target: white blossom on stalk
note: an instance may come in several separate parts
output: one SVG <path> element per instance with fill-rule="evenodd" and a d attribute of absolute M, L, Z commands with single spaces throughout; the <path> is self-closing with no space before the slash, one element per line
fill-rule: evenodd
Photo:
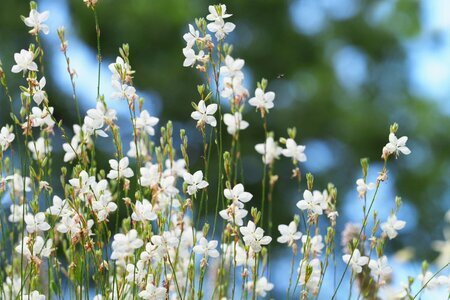
<path fill-rule="evenodd" d="M 49 239 L 45 242 L 41 236 L 36 236 L 32 248 L 30 248 L 30 244 L 31 240 L 27 235 L 23 239 L 23 245 L 21 240 L 19 244 L 15 249 L 16 252 L 25 256 L 30 262 L 34 256 L 34 258 L 38 258 L 49 257 L 53 249 L 52 250 L 53 243 L 52 239 Z M 23 248 L 23 253 L 22 251 Z"/>
<path fill-rule="evenodd" d="M 249 94 L 247 89 L 243 86 L 243 77 L 224 77 L 223 80 L 223 89 L 221 92 L 221 96 L 225 98 L 232 99 L 232 98 L 236 99 L 241 100 L 244 98 L 248 97 Z"/>
<path fill-rule="evenodd" d="M 34 59 L 34 53 L 28 50 L 22 49 L 20 53 L 16 53 L 15 52 L 14 57 L 16 63 L 17 64 L 12 67 L 11 71 L 14 73 L 21 73 L 19 72 L 30 70 L 28 71 L 33 71 L 37 72 L 38 68 L 37 64 L 33 61 Z"/>
<path fill-rule="evenodd" d="M 233 187 L 233 189 L 228 189 L 228 188 L 224 190 L 224 196 L 229 200 L 231 200 L 237 205 L 241 208 L 243 207 L 243 203 L 247 203 L 248 202 L 252 199 L 253 195 L 251 193 L 247 192 L 244 191 L 244 187 L 243 184 L 238 184 Z"/>
<path fill-rule="evenodd" d="M 112 82 L 112 86 L 114 90 L 114 91 L 110 96 L 111 99 L 122 100 L 127 100 L 128 102 L 132 102 L 140 97 L 136 94 L 136 90 L 133 86 L 123 83 L 123 84 L 118 80 L 113 80 Z"/>
<path fill-rule="evenodd" d="M 217 249 L 218 242 L 215 240 L 208 241 L 205 237 L 201 237 L 197 245 L 193 247 L 193 251 L 197 254 L 204 256 L 205 258 L 209 257 L 216 258 L 220 255 Z"/>
<path fill-rule="evenodd" d="M 235 24 L 230 22 L 226 22 L 222 19 L 218 19 L 213 22 L 209 23 L 207 26 L 207 28 L 210 32 L 215 33 L 215 36 L 218 41 L 222 40 L 230 33 L 234 30 L 236 26 Z"/>
<path fill-rule="evenodd" d="M 372 190 L 375 188 L 375 184 L 373 183 L 367 183 L 364 181 L 365 180 L 361 178 L 356 181 L 357 187 L 357 191 L 359 195 L 360 198 L 364 198 L 365 194 L 366 196 L 367 191 Z"/>
<path fill-rule="evenodd" d="M 183 159 L 174 160 L 166 159 L 165 164 L 166 169 L 164 170 L 163 175 L 164 176 L 168 176 L 173 175 L 171 176 L 183 177 L 183 175 L 187 172 L 186 167 L 186 161 Z"/>
<path fill-rule="evenodd" d="M 237 132 L 245 129 L 249 126 L 249 122 L 243 120 L 242 118 L 242 114 L 240 112 L 236 112 L 233 114 L 227 114 L 229 113 L 224 114 L 223 119 L 224 122 L 227 127 L 227 132 L 231 135 L 237 134 L 235 133 Z"/>
<path fill-rule="evenodd" d="M 300 200 L 297 204 L 297 207 L 301 210 L 306 210 L 310 213 L 318 215 L 322 215 L 323 211 L 327 208 L 327 204 L 321 192 L 316 190 L 312 194 L 310 190 L 305 190 L 303 194 L 304 199 Z"/>
<path fill-rule="evenodd" d="M 129 161 L 128 157 L 123 157 L 123 158 L 119 160 L 114 160 L 116 159 L 109 160 L 109 162 L 111 169 L 108 174 L 107 178 L 114 180 L 122 178 L 130 178 L 134 176 L 134 172 L 133 171 L 129 166 Z"/>
<path fill-rule="evenodd" d="M 21 221 L 22 220 L 25 213 L 26 207 L 24 204 L 20 205 L 16 204 L 11 204 L 10 209 L 11 214 L 8 217 L 8 221 L 13 223 L 17 223 Z"/>
<path fill-rule="evenodd" d="M 252 248 L 254 252 L 260 252 L 262 249 L 261 245 L 267 245 L 271 242 L 272 238 L 269 236 L 264 236 L 264 231 L 261 227 L 256 227 L 255 223 L 251 221 L 249 221 L 247 225 L 248 226 L 244 226 L 240 227 L 240 231 L 243 236 L 243 240 L 244 240 L 246 246 L 250 246 Z"/>
<path fill-rule="evenodd" d="M 302 145 L 297 145 L 295 141 L 293 139 L 289 138 L 286 141 L 286 149 L 282 149 L 282 153 L 285 157 L 292 158 L 294 161 L 299 162 L 304 162 L 308 159 L 307 158 L 304 152 L 306 147 Z"/>
<path fill-rule="evenodd" d="M 153 284 L 151 282 L 147 283 L 146 288 L 140 292 L 139 293 L 138 295 L 143 299 L 148 300 L 165 300 L 166 298 L 166 289 L 163 287 L 157 287 Z"/>
<path fill-rule="evenodd" d="M 29 17 L 23 18 L 25 25 L 32 28 L 29 32 L 30 34 L 35 35 L 36 35 L 41 31 L 45 34 L 49 34 L 49 29 L 48 25 L 42 23 L 47 20 L 49 16 L 49 12 L 47 11 L 40 13 L 35 9 L 30 10 Z"/>
<path fill-rule="evenodd" d="M 207 20 L 209 21 L 213 21 L 220 20 L 231 17 L 233 15 L 231 14 L 227 14 L 226 11 L 226 6 L 225 4 L 222 4 L 218 5 L 211 5 L 208 7 L 209 13 L 206 17 Z"/>
<path fill-rule="evenodd" d="M 265 143 L 262 143 L 255 145 L 255 149 L 259 154 L 263 155 L 263 162 L 266 164 L 270 164 L 276 159 L 278 159 L 282 151 L 282 148 L 278 146 L 278 144 L 274 141 L 273 137 L 268 136 Z"/>
<path fill-rule="evenodd" d="M 290 221 L 289 225 L 280 224 L 278 227 L 279 233 L 280 231 L 281 236 L 277 238 L 278 242 L 283 244 L 286 243 L 290 246 L 297 240 L 298 240 L 302 237 L 302 233 L 298 231 L 297 230 L 298 225 L 294 221 Z"/>
<path fill-rule="evenodd" d="M 312 237 L 304 235 L 302 237 L 302 243 L 304 244 L 308 244 L 308 246 L 307 250 L 309 250 L 309 252 L 315 255 L 320 255 L 322 252 L 323 247 L 324 249 L 323 237 L 319 234 Z M 303 253 L 303 249 L 302 247 L 302 251 Z"/>
<path fill-rule="evenodd" d="M 32 141 L 28 142 L 28 148 L 32 154 L 33 159 L 37 160 L 41 160 L 45 158 L 48 153 L 52 151 L 52 146 L 48 145 L 43 137 L 39 137 L 36 141 Z"/>
<path fill-rule="evenodd" d="M 426 270 L 425 274 L 422 273 L 418 275 L 417 279 L 421 282 L 421 285 L 426 287 L 429 290 L 435 289 L 439 284 L 438 278 L 434 276 L 433 272 L 427 271 Z"/>
<path fill-rule="evenodd" d="M 224 64 L 220 69 L 220 74 L 224 76 L 229 77 L 243 78 L 244 76 L 242 71 L 243 65 L 244 67 L 245 61 L 242 59 L 236 59 L 232 58 L 229 54 L 225 58 Z"/>
<path fill-rule="evenodd" d="M 40 294 L 39 291 L 35 290 L 28 295 L 22 295 L 23 299 L 30 300 L 46 300 L 46 296 L 44 294 Z"/>
<path fill-rule="evenodd" d="M 351 267 L 355 273 L 361 273 L 362 271 L 362 266 L 367 265 L 368 261 L 369 263 L 369 258 L 365 256 L 361 256 L 359 249 L 355 249 L 352 254 L 354 255 L 348 254 L 343 255 L 343 261 Z"/>
<path fill-rule="evenodd" d="M 54 126 L 55 122 L 52 117 L 54 109 L 53 107 L 47 107 L 41 110 L 39 107 L 33 107 L 31 110 L 31 114 L 29 118 L 32 127 L 41 127 L 46 124 L 48 128 L 52 128 Z M 28 127 L 28 123 L 24 123 L 22 127 L 27 128 Z"/>
<path fill-rule="evenodd" d="M 371 274 L 376 278 L 386 279 L 392 272 L 392 268 L 388 265 L 388 260 L 386 256 L 383 256 L 376 260 L 370 260 L 368 265 L 371 270 Z"/>
<path fill-rule="evenodd" d="M 188 23 L 189 31 L 189 32 L 184 34 L 183 37 L 187 44 L 187 47 L 185 48 L 192 48 L 197 40 L 200 39 L 200 35 L 199 31 L 195 29 L 193 25 L 189 24 Z"/>
<path fill-rule="evenodd" d="M 115 63 L 112 63 L 108 65 L 109 70 L 112 72 L 112 81 L 119 82 L 120 82 L 121 78 L 121 73 L 126 75 L 127 74 L 132 74 L 133 72 L 130 65 L 124 61 L 122 57 L 118 56 L 117 55 Z"/>
<path fill-rule="evenodd" d="M 274 287 L 274 284 L 270 283 L 265 276 L 258 278 L 256 282 L 256 287 L 253 286 L 254 282 L 252 281 L 248 282 L 248 283 L 247 287 L 249 291 L 253 291 L 254 287 L 255 288 L 255 292 L 257 296 L 262 297 L 266 297 L 267 293 L 271 291 Z"/>
<path fill-rule="evenodd" d="M 14 192 L 19 194 L 24 192 L 31 192 L 31 179 L 28 177 L 23 177 L 19 174 L 15 173 L 14 175 L 10 175 L 5 178 L 8 183 L 9 186 Z"/>
<path fill-rule="evenodd" d="M 200 169 L 199 171 L 197 171 L 193 174 L 191 174 L 187 172 L 183 175 L 184 182 L 188 185 L 187 188 L 187 192 L 190 196 L 196 194 L 199 189 L 203 189 L 207 187 L 209 185 L 207 181 L 203 180 L 203 173 Z"/>
<path fill-rule="evenodd" d="M 96 199 L 99 199 L 92 202 L 92 208 L 96 214 L 99 222 L 100 221 L 101 222 L 107 220 L 109 214 L 117 210 L 117 204 L 113 202 L 111 197 L 109 197 L 106 195 L 102 195 Z"/>
<path fill-rule="evenodd" d="M 155 220 L 157 217 L 156 213 L 153 211 L 153 207 L 151 203 L 146 199 L 142 199 L 144 200 L 142 202 L 138 200 L 135 205 L 134 210 L 131 217 L 133 221 L 145 221 L 143 220 L 151 221 Z"/>
<path fill-rule="evenodd" d="M 137 285 L 141 285 L 145 280 L 147 276 L 147 267 L 145 266 L 145 262 L 141 260 L 138 260 L 136 264 L 130 264 L 132 263 L 127 264 L 126 269 L 127 273 L 128 273 L 125 278 L 128 282 L 132 283 L 136 283 Z"/>
<path fill-rule="evenodd" d="M 14 141 L 15 137 L 14 133 L 10 132 L 10 130 L 8 126 L 5 126 L 1 128 L 0 133 L 0 149 L 1 151 L 5 151 L 9 148 L 10 144 Z"/>
<path fill-rule="evenodd" d="M 160 181 L 161 177 L 158 164 L 153 164 L 149 162 L 147 162 L 145 166 L 145 167 L 140 168 L 140 172 L 141 176 L 140 181 L 141 186 L 146 187 L 153 187 L 157 186 Z"/>
<path fill-rule="evenodd" d="M 189 67 L 194 65 L 197 61 L 204 62 L 208 61 L 209 57 L 207 54 L 206 56 L 203 50 L 200 50 L 197 55 L 195 52 L 192 48 L 185 47 L 187 48 L 183 48 L 182 52 L 185 57 L 183 64 L 184 67 Z"/>
<path fill-rule="evenodd" d="M 255 107 L 260 110 L 267 111 L 275 106 L 273 102 L 275 98 L 275 93 L 273 92 L 267 92 L 265 93 L 261 88 L 257 88 L 255 91 L 255 97 L 249 99 L 249 103 L 250 105 Z"/>
<path fill-rule="evenodd" d="M 90 187 L 95 183 L 95 177 L 90 175 L 84 170 L 79 173 L 79 177 L 70 179 L 69 182 L 73 187 L 79 194 L 83 195 L 89 192 L 90 191 Z"/>
<path fill-rule="evenodd" d="M 130 142 L 130 149 L 127 153 L 127 156 L 131 158 L 137 158 L 137 154 L 139 154 L 140 157 L 144 157 L 147 156 L 148 152 L 147 148 L 144 141 L 143 140 L 139 140 L 137 146 L 138 144 L 137 148 L 135 142 L 133 141 Z"/>
<path fill-rule="evenodd" d="M 116 111 L 112 109 L 107 109 L 102 102 L 99 101 L 97 104 L 95 109 L 88 109 L 87 114 L 84 119 L 84 124 L 88 133 L 91 134 L 95 133 L 96 134 L 103 137 L 107 137 L 108 136 L 103 129 L 104 123 L 110 124 L 115 120 L 117 119 L 116 115 Z"/>
<path fill-rule="evenodd" d="M 386 151 L 390 154 L 394 154 L 397 158 L 400 152 L 405 155 L 409 155 L 411 153 L 410 148 L 406 147 L 406 143 L 408 139 L 407 135 L 400 138 L 397 138 L 395 134 L 390 132 L 389 137 L 389 143 L 387 143 L 383 150 L 386 149 Z"/>
<path fill-rule="evenodd" d="M 213 103 L 206 106 L 204 100 L 200 100 L 195 111 L 191 113 L 191 117 L 195 120 L 197 120 L 197 127 L 202 127 L 206 124 L 208 124 L 212 126 L 212 127 L 216 127 L 217 123 L 216 118 L 215 119 L 214 115 L 216 112 L 218 107 L 217 104 Z"/>
<path fill-rule="evenodd" d="M 299 277 L 299 284 L 305 285 L 307 289 L 311 291 L 312 293 L 316 292 L 319 286 L 320 281 L 321 277 L 321 261 L 317 258 L 313 258 L 310 262 L 302 261 L 298 269 Z"/>
<path fill-rule="evenodd" d="M 114 235 L 114 240 L 112 243 L 112 247 L 113 251 L 111 255 L 111 260 L 121 260 L 125 258 L 133 255 L 134 250 L 139 248 L 143 246 L 143 242 L 139 237 L 138 239 L 138 234 L 136 230 L 132 229 L 126 234 L 119 233 Z"/>
<path fill-rule="evenodd" d="M 30 233 L 46 231 L 50 229 L 51 228 L 49 224 L 45 221 L 45 214 L 42 212 L 40 212 L 35 215 L 29 214 L 25 215 L 24 222 L 25 220 L 26 226 L 26 230 Z"/>
<path fill-rule="evenodd" d="M 48 208 L 47 208 L 46 212 L 50 214 L 50 215 L 57 216 L 61 217 L 66 216 L 71 214 L 71 210 L 67 201 L 67 199 L 62 200 L 60 197 L 55 195 L 53 198 L 53 205 Z"/>
<path fill-rule="evenodd" d="M 388 218 L 387 222 L 381 223 L 380 227 L 385 234 L 391 239 L 395 238 L 398 234 L 399 230 L 403 229 L 406 224 L 406 222 L 401 220 L 397 220 L 397 218 L 395 214 L 391 214 Z"/>
<path fill-rule="evenodd" d="M 81 155 L 81 152 L 82 148 L 78 137 L 74 136 L 71 141 L 69 145 L 69 143 L 64 143 L 62 146 L 65 153 L 63 158 L 64 162 L 68 162 L 74 160 L 77 156 Z"/>
<path fill-rule="evenodd" d="M 46 78 L 44 77 L 42 77 L 39 82 L 39 84 L 34 91 L 33 98 L 33 99 L 37 105 L 40 105 L 46 98 L 46 94 L 44 90 L 46 83 Z"/>
<path fill-rule="evenodd" d="M 143 110 L 140 114 L 140 116 L 136 118 L 136 128 L 138 129 L 142 129 L 148 134 L 152 136 L 156 133 L 153 127 L 159 122 L 159 119 L 155 117 L 150 116 L 149 112 L 147 110 Z"/>
<path fill-rule="evenodd" d="M 237 224 L 235 225 L 242 226 L 243 224 L 243 219 L 247 216 L 248 212 L 247 210 L 243 209 L 238 206 L 243 206 L 242 203 L 238 202 L 232 202 L 227 208 L 220 211 L 219 210 L 219 215 L 225 220 L 232 224 Z"/>

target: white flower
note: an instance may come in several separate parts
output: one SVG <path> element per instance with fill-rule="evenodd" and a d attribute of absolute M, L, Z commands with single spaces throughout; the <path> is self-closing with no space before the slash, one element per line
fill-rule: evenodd
<path fill-rule="evenodd" d="M 107 177 L 110 179 L 130 178 L 134 176 L 134 173 L 132 169 L 128 167 L 129 165 L 129 161 L 128 157 L 123 157 L 123 158 L 119 160 L 114 160 L 116 159 L 109 160 L 109 162 L 111 169 L 108 174 Z"/>
<path fill-rule="evenodd" d="M 301 210 L 308 210 L 308 212 L 315 214 L 320 215 L 324 212 L 322 211 L 327 208 L 326 200 L 324 199 L 323 194 L 319 191 L 313 191 L 313 193 L 312 194 L 310 190 L 305 190 L 303 194 L 303 200 L 301 200 L 297 203 L 297 207 Z"/>
<path fill-rule="evenodd" d="M 143 140 L 139 140 L 137 145 L 139 146 L 137 148 L 136 145 L 134 141 L 131 141 L 130 144 L 130 149 L 127 153 L 127 156 L 131 158 L 137 158 L 137 155 L 138 153 L 141 158 L 147 156 L 148 153 L 147 148 L 144 141 Z"/>
<path fill-rule="evenodd" d="M 302 261 L 298 269 L 299 277 L 299 284 L 306 285 L 306 288 L 313 292 L 317 291 L 318 286 L 320 282 L 321 276 L 321 261 L 317 258 L 313 258 L 310 262 L 306 261 Z"/>
<path fill-rule="evenodd" d="M 71 211 L 68 203 L 66 199 L 64 200 L 63 200 L 59 197 L 55 195 L 53 198 L 53 205 L 46 209 L 46 212 L 54 216 L 58 216 L 61 217 L 66 216 L 71 214 Z"/>
<path fill-rule="evenodd" d="M 163 287 L 158 287 L 154 286 L 151 282 L 149 282 L 144 290 L 140 291 L 138 295 L 142 298 L 146 300 L 165 300 L 166 298 L 166 289 Z"/>
<path fill-rule="evenodd" d="M 120 81 L 121 79 L 121 74 L 132 74 L 131 66 L 127 63 L 124 61 L 122 57 L 118 56 L 117 58 L 116 56 L 116 62 L 108 65 L 109 70 L 112 72 L 112 81 Z"/>
<path fill-rule="evenodd" d="M 26 295 L 22 295 L 23 299 L 30 300 L 45 300 L 46 298 L 47 297 L 43 294 L 41 294 L 36 290 L 35 290 L 30 293 L 32 294 Z"/>
<path fill-rule="evenodd" d="M 305 153 L 304 155 L 305 147 L 306 146 L 301 145 L 297 145 L 295 141 L 293 139 L 289 138 L 286 141 L 286 149 L 282 149 L 282 154 L 286 157 L 291 157 L 296 162 L 305 162 L 307 159 Z"/>
<path fill-rule="evenodd" d="M 190 23 L 189 26 L 189 32 L 184 34 L 183 37 L 187 44 L 187 48 L 192 48 L 197 40 L 200 38 L 200 34 L 198 30 L 196 30 Z"/>
<path fill-rule="evenodd" d="M 365 194 L 366 196 L 367 191 L 372 190 L 375 188 L 375 184 L 373 183 L 367 183 L 364 181 L 365 180 L 361 178 L 356 181 L 357 187 L 357 191 L 359 195 L 360 198 L 364 198 Z"/>
<path fill-rule="evenodd" d="M 182 51 L 185 57 L 183 64 L 184 67 L 189 67 L 193 65 L 198 61 L 202 62 L 203 61 L 207 61 L 208 59 L 208 55 L 205 55 L 204 51 L 201 50 L 196 56 L 194 49 L 187 47 L 182 49 Z"/>
<path fill-rule="evenodd" d="M 96 213 L 99 221 L 101 222 L 107 220 L 109 214 L 117 210 L 117 204 L 113 202 L 112 203 L 112 198 L 107 195 L 102 195 L 96 199 L 99 199 L 92 202 L 92 208 Z"/>
<path fill-rule="evenodd" d="M 155 117 L 150 116 L 149 112 L 147 110 L 144 110 L 140 113 L 140 117 L 136 118 L 136 128 L 139 129 L 144 129 L 146 133 L 152 136 L 156 133 L 153 127 L 159 122 L 159 119 Z"/>
<path fill-rule="evenodd" d="M 32 141 L 28 142 L 28 148 L 32 154 L 33 159 L 37 160 L 41 160 L 45 158 L 48 153 L 52 151 L 52 147 L 46 143 L 45 139 L 42 136 L 35 141 Z"/>
<path fill-rule="evenodd" d="M 45 11 L 41 13 L 34 9 L 32 9 L 29 14 L 29 16 L 23 19 L 24 22 L 26 26 L 34 28 L 29 31 L 30 34 L 36 35 L 41 31 L 45 34 L 49 34 L 49 29 L 48 25 L 42 23 L 47 20 L 49 16 L 49 12 Z"/>
<path fill-rule="evenodd" d="M 397 231 L 403 229 L 406 224 L 406 222 L 405 221 L 397 220 L 397 218 L 395 214 L 391 214 L 388 218 L 387 222 L 381 223 L 380 227 L 384 233 L 386 233 L 390 240 L 394 238 L 398 235 Z"/>
<path fill-rule="evenodd" d="M 88 109 L 87 114 L 84 119 L 84 124 L 88 133 L 90 134 L 94 133 L 103 137 L 107 137 L 108 136 L 102 128 L 103 128 L 105 122 L 108 124 L 113 122 L 113 120 L 117 119 L 116 115 L 116 111 L 112 109 L 107 109 L 102 102 L 99 101 L 97 104 L 95 109 Z"/>
<path fill-rule="evenodd" d="M 112 243 L 112 247 L 113 251 L 111 255 L 112 260 L 124 259 L 125 258 L 133 255 L 134 250 L 139 248 L 143 246 L 143 242 L 139 237 L 138 239 L 138 234 L 136 230 L 132 229 L 126 235 L 121 233 L 114 235 L 114 240 Z"/>
<path fill-rule="evenodd" d="M 53 107 L 47 107 L 42 110 L 38 107 L 33 107 L 31 110 L 30 121 L 32 126 L 35 127 L 40 127 L 44 125 L 46 125 L 50 128 L 54 127 L 55 122 L 52 118 L 52 116 L 54 109 Z M 27 128 L 28 124 L 26 122 L 23 127 Z"/>
<path fill-rule="evenodd" d="M 304 244 L 308 244 L 308 249 L 312 254 L 317 255 L 321 254 L 324 247 L 323 238 L 320 234 L 318 234 L 311 238 L 310 236 L 303 235 L 302 238 L 302 243 Z M 302 247 L 302 251 L 303 253 L 303 249 Z"/>
<path fill-rule="evenodd" d="M 32 60 L 34 60 L 34 53 L 30 51 L 22 49 L 20 53 L 16 53 L 14 54 L 14 58 L 16 63 L 17 64 L 13 66 L 11 71 L 14 73 L 19 73 L 22 71 L 38 71 L 38 67 L 36 63 Z"/>
<path fill-rule="evenodd" d="M 223 80 L 223 89 L 221 92 L 221 96 L 225 98 L 234 99 L 236 99 L 240 101 L 247 97 L 248 97 L 249 94 L 247 89 L 243 86 L 243 74 L 242 77 L 224 77 Z"/>
<path fill-rule="evenodd" d="M 137 261 L 136 265 L 132 264 L 127 264 L 126 269 L 127 273 L 128 273 L 126 277 L 125 277 L 128 282 L 133 283 L 140 285 L 144 282 L 147 276 L 147 267 L 145 266 L 145 262 L 141 260 L 140 260 L 138 261 Z"/>
<path fill-rule="evenodd" d="M 78 137 L 74 136 L 71 141 L 69 145 L 69 143 L 64 143 L 63 145 L 63 149 L 65 152 L 64 159 L 63 157 L 64 162 L 68 162 L 73 160 L 79 155 L 81 155 L 81 152 L 82 148 Z"/>
<path fill-rule="evenodd" d="M 90 191 L 90 187 L 95 183 L 95 177 L 90 175 L 84 170 L 79 173 L 79 177 L 70 179 L 69 182 L 79 194 L 83 195 L 89 192 Z"/>
<path fill-rule="evenodd" d="M 272 238 L 269 236 L 264 236 L 264 231 L 262 228 L 258 227 L 251 221 L 249 221 L 247 225 L 248 226 L 244 226 L 240 227 L 240 231 L 243 236 L 243 240 L 244 240 L 246 246 L 250 246 L 254 252 L 260 252 L 262 249 L 261 245 L 267 245 L 271 242 Z"/>
<path fill-rule="evenodd" d="M 243 218 L 247 217 L 248 211 L 239 207 L 241 205 L 242 207 L 242 203 L 238 202 L 239 203 L 231 203 L 226 209 L 219 211 L 219 215 L 225 220 L 231 223 L 240 226 L 244 225 L 243 224 Z"/>
<path fill-rule="evenodd" d="M 242 115 L 240 112 L 236 112 L 233 114 L 227 114 L 229 113 L 224 114 L 223 119 L 224 122 L 227 127 L 227 131 L 230 135 L 234 135 L 238 131 L 246 129 L 249 125 L 250 124 L 246 121 L 242 120 Z"/>
<path fill-rule="evenodd" d="M 233 15 L 231 14 L 226 14 L 226 5 L 224 4 L 220 4 L 222 5 L 211 5 L 208 7 L 209 13 L 206 17 L 207 20 L 209 21 L 213 21 L 220 20 L 231 17 Z"/>
<path fill-rule="evenodd" d="M 42 212 L 40 212 L 35 215 L 29 214 L 25 215 L 24 222 L 25 220 L 26 226 L 26 230 L 30 233 L 45 231 L 49 230 L 51 228 L 49 224 L 45 221 L 45 214 Z"/>
<path fill-rule="evenodd" d="M 270 283 L 265 276 L 258 278 L 258 280 L 256 282 L 255 292 L 257 296 L 262 297 L 266 297 L 267 293 L 268 292 L 269 292 L 274 288 L 274 284 Z M 253 291 L 253 281 L 250 281 L 247 287 L 249 291 Z"/>
<path fill-rule="evenodd" d="M 197 254 L 202 255 L 206 258 L 209 257 L 216 258 L 220 255 L 219 254 L 218 250 L 216 250 L 218 243 L 216 240 L 212 240 L 208 242 L 205 237 L 201 237 L 199 241 L 198 245 L 197 245 L 193 247 L 193 251 Z"/>
<path fill-rule="evenodd" d="M 184 159 L 180 159 L 172 161 L 173 160 L 167 159 L 166 158 L 165 165 L 166 169 L 164 170 L 163 175 L 166 176 L 173 175 L 171 176 L 183 177 L 183 175 L 187 172 L 186 169 L 186 163 Z"/>
<path fill-rule="evenodd" d="M 351 267 L 352 267 L 353 271 L 357 273 L 361 273 L 362 271 L 362 266 L 366 265 L 369 261 L 369 258 L 365 256 L 361 256 L 360 250 L 356 249 L 355 249 L 353 253 L 353 255 L 347 254 L 343 255 L 343 261 Z"/>
<path fill-rule="evenodd" d="M 203 180 L 203 173 L 201 170 L 197 171 L 193 174 L 193 175 L 187 172 L 183 175 L 184 182 L 188 185 L 187 190 L 188 195 L 193 195 L 197 193 L 197 190 L 206 188 L 209 185 L 207 181 Z"/>
<path fill-rule="evenodd" d="M 382 256 L 377 260 L 370 260 L 369 264 L 368 265 L 371 270 L 371 274 L 376 278 L 381 277 L 379 278 L 383 279 L 387 277 L 392 273 L 392 269 L 388 264 L 388 260 L 386 256 Z"/>
<path fill-rule="evenodd" d="M 5 126 L 1 128 L 0 133 L 0 150 L 2 151 L 6 151 L 15 138 L 15 135 L 9 131 L 11 130 L 6 126 Z"/>
<path fill-rule="evenodd" d="M 31 192 L 31 180 L 29 177 L 25 177 L 25 178 L 20 175 L 16 173 L 17 174 L 15 174 L 11 176 L 7 176 L 5 179 L 10 182 L 8 184 L 11 189 L 13 189 L 14 192 L 19 194 L 24 192 Z"/>
<path fill-rule="evenodd" d="M 123 99 L 129 101 L 127 102 L 132 102 L 140 97 L 136 94 L 136 89 L 132 86 L 127 84 L 123 84 L 118 80 L 113 80 L 112 82 L 112 86 L 115 91 L 110 95 L 111 99 L 115 99 L 119 100 Z"/>
<path fill-rule="evenodd" d="M 140 168 L 140 172 L 141 176 L 140 181 L 140 185 L 144 187 L 155 187 L 160 181 L 161 175 L 160 173 L 158 164 L 152 164 L 149 162 L 147 162 L 145 167 Z"/>
<path fill-rule="evenodd" d="M 195 120 L 197 120 L 197 126 L 203 128 L 204 124 L 208 124 L 214 127 L 217 125 L 216 117 L 215 119 L 214 114 L 217 110 L 218 106 L 214 103 L 207 106 L 203 100 L 200 100 L 195 111 L 191 113 L 191 117 Z"/>
<path fill-rule="evenodd" d="M 143 199 L 143 201 L 136 201 L 136 205 L 135 206 L 134 211 L 131 216 L 134 221 L 142 221 L 146 220 L 151 221 L 155 220 L 157 217 L 156 213 L 153 211 L 153 207 L 151 203 L 146 199 Z"/>
<path fill-rule="evenodd" d="M 231 77 L 243 78 L 244 76 L 241 70 L 242 70 L 243 67 L 245 63 L 246 62 L 242 59 L 234 59 L 230 56 L 228 54 L 225 58 L 225 65 L 220 68 L 220 74 L 224 76 Z"/>
<path fill-rule="evenodd" d="M 278 242 L 283 244 L 286 243 L 290 246 L 297 240 L 298 240 L 302 237 L 302 233 L 296 230 L 298 225 L 293 221 L 291 221 L 289 225 L 280 224 L 278 227 L 279 233 L 280 231 L 281 236 L 277 238 Z"/>
<path fill-rule="evenodd" d="M 49 257 L 52 251 L 53 242 L 52 239 L 48 239 L 45 243 L 41 236 L 36 236 L 32 249 L 28 247 L 30 247 L 31 239 L 27 236 L 23 238 L 23 245 L 21 240 L 19 244 L 15 249 L 16 252 L 25 256 L 30 262 L 33 257 L 38 258 Z M 23 252 L 21 251 L 23 247 Z"/>
<path fill-rule="evenodd" d="M 44 88 L 46 84 L 46 78 L 44 77 L 42 77 L 39 82 L 39 84 L 34 91 L 33 98 L 33 99 L 37 105 L 40 105 L 46 98 L 46 94 L 44 90 Z"/>
<path fill-rule="evenodd" d="M 439 285 L 439 281 L 437 277 L 433 277 L 434 275 L 432 272 L 428 271 L 424 274 L 419 274 L 417 278 L 421 282 L 422 286 L 426 286 L 427 289 L 431 290 L 435 288 Z"/>
<path fill-rule="evenodd" d="M 259 154 L 263 155 L 263 162 L 266 164 L 270 164 L 276 159 L 278 159 L 280 154 L 281 154 L 282 148 L 278 146 L 278 144 L 274 141 L 273 137 L 268 137 L 265 143 L 262 143 L 255 145 L 255 149 Z"/>
<path fill-rule="evenodd" d="M 222 19 L 218 19 L 213 22 L 208 24 L 207 28 L 210 32 L 215 33 L 215 38 L 219 41 L 223 39 L 230 33 L 235 29 L 236 25 L 230 22 L 226 22 Z"/>
<path fill-rule="evenodd" d="M 407 135 L 402 137 L 398 139 L 394 133 L 390 133 L 389 136 L 389 143 L 386 144 L 385 148 L 389 154 L 391 154 L 395 153 L 395 155 L 397 158 L 400 152 L 404 154 L 404 155 L 408 155 L 412 152 L 410 150 L 407 146 L 406 148 L 406 143 L 408 139 Z"/>
<path fill-rule="evenodd" d="M 258 109 L 266 111 L 274 107 L 274 103 L 273 102 L 275 98 L 275 94 L 274 92 L 270 92 L 264 93 L 264 92 L 261 88 L 257 88 L 255 91 L 255 97 L 254 97 L 248 100 L 250 105 L 255 107 Z"/>
<path fill-rule="evenodd" d="M 26 206 L 24 204 L 20 205 L 15 204 L 11 204 L 10 209 L 11 215 L 8 216 L 8 221 L 14 223 L 20 222 L 23 218 L 25 212 L 23 211 L 26 210 Z"/>
<path fill-rule="evenodd" d="M 254 196 L 250 193 L 244 191 L 244 187 L 242 184 L 238 184 L 233 187 L 233 189 L 226 189 L 224 190 L 224 194 L 225 198 L 226 198 L 233 201 L 233 203 L 238 204 L 236 205 L 241 206 L 241 203 L 245 203 L 249 202 L 252 198 Z"/>

